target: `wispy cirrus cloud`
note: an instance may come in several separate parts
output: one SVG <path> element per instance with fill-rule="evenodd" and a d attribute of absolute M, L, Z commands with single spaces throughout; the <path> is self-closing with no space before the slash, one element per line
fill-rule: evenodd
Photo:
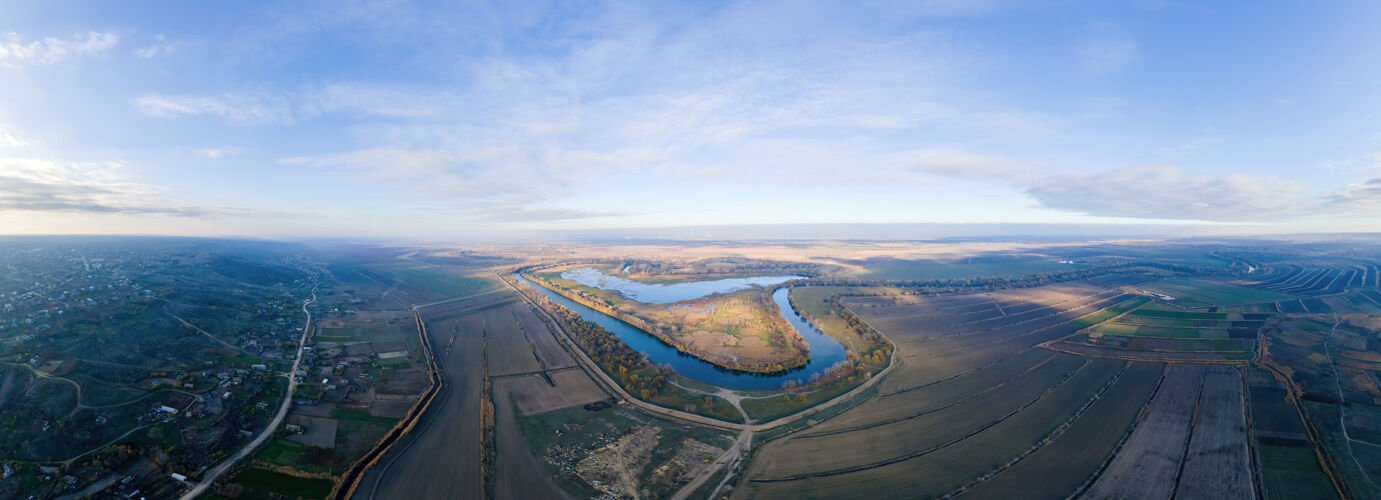
<path fill-rule="evenodd" d="M 220 148 L 200 148 L 193 151 L 199 156 L 209 159 L 217 160 L 240 152 L 241 148 L 227 147 Z"/>
<path fill-rule="evenodd" d="M 418 119 L 438 116 L 457 109 L 458 96 L 448 91 L 418 86 L 341 82 L 289 91 L 249 90 L 206 95 L 149 93 L 130 100 L 142 114 L 155 117 L 214 116 L 236 124 L 291 124 L 333 113 L 339 113 L 359 117 L 376 117 Z"/>
<path fill-rule="evenodd" d="M 140 112 L 153 117 L 166 117 L 208 115 L 217 116 L 232 122 L 244 124 L 271 123 L 292 123 L 293 117 L 287 102 L 281 99 L 273 99 L 269 96 L 246 93 L 230 93 L 212 96 L 190 95 L 164 95 L 150 94 L 133 99 L 132 102 Z"/>
<path fill-rule="evenodd" d="M 169 41 L 165 34 L 157 34 L 154 38 L 154 44 L 140 48 L 134 50 L 134 55 L 138 57 L 147 59 L 162 56 L 166 56 L 175 52 L 178 46 L 177 43 Z"/>
<path fill-rule="evenodd" d="M 336 169 L 372 182 L 383 182 L 408 188 L 415 192 L 439 196 L 467 195 L 467 200 L 531 200 L 539 191 L 552 189 L 550 182 L 544 182 L 532 158 L 517 148 L 492 147 L 471 149 L 464 152 L 436 149 L 374 148 L 323 156 L 286 158 L 278 161 L 283 164 Z"/>
<path fill-rule="evenodd" d="M 97 32 L 93 31 L 74 35 L 68 38 L 48 37 L 28 41 L 16 32 L 10 32 L 0 36 L 0 65 L 15 68 L 24 66 L 53 64 L 74 56 L 98 54 L 113 48 L 119 41 L 120 37 L 113 32 Z"/>

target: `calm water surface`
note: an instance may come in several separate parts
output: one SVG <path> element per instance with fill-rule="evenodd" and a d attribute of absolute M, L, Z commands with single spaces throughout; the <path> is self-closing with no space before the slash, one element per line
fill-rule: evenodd
<path fill-rule="evenodd" d="M 587 267 L 563 272 L 560 276 L 585 286 L 606 290 L 615 290 L 627 298 L 648 304 L 664 304 L 695 299 L 714 293 L 727 293 L 746 289 L 756 286 L 770 286 L 805 277 L 795 275 L 740 278 L 684 282 L 668 284 L 645 283 L 607 275 L 596 269 Z"/>
<path fill-rule="evenodd" d="M 704 383 L 732 389 L 780 389 L 783 383 L 790 380 L 805 382 L 811 375 L 822 372 L 846 357 L 844 348 L 839 342 L 820 331 L 791 309 L 787 296 L 788 288 L 779 288 L 773 294 L 773 299 L 783 317 L 805 340 L 809 346 L 810 358 L 806 365 L 784 373 L 766 374 L 729 370 L 680 352 L 660 339 L 620 320 L 584 306 L 515 274 L 517 279 L 545 295 L 554 302 L 574 311 L 583 319 L 600 325 L 614 334 L 634 349 L 645 354 L 654 363 L 670 365 L 677 373 Z"/>

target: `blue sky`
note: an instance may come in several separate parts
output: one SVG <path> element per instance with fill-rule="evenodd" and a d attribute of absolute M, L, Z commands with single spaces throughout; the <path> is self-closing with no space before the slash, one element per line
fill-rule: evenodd
<path fill-rule="evenodd" d="M 400 2 L 5 2 L 0 22 L 0 232 L 392 237 L 446 239 L 571 229 L 743 224 L 963 222 L 1213 225 L 1248 232 L 1381 231 L 1381 30 L 1374 29 L 1381 5 L 1374 2 L 946 2 L 557 3 L 431 4 Z"/>

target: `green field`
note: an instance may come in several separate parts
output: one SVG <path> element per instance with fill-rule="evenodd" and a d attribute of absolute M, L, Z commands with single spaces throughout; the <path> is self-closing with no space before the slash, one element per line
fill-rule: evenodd
<path fill-rule="evenodd" d="M 1290 299 L 1291 296 L 1267 290 L 1194 279 L 1176 278 L 1161 282 L 1145 285 L 1143 288 L 1176 297 L 1175 303 L 1189 307 L 1204 307 L 1218 305 L 1233 305 L 1259 303 Z"/>
<path fill-rule="evenodd" d="M 1189 312 L 1191 311 L 1157 310 L 1139 309 L 1129 313 L 1129 315 L 1136 316 L 1160 318 L 1202 320 L 1227 320 L 1227 313 Z"/>
<path fill-rule="evenodd" d="M 1262 487 L 1268 499 L 1322 498 L 1332 498 L 1337 496 L 1330 480 L 1320 467 L 1312 447 L 1307 445 L 1301 446 L 1283 446 L 1258 444 L 1257 450 L 1260 461 Z"/>
<path fill-rule="evenodd" d="M 1082 316 L 1071 321 L 1071 324 L 1081 327 L 1087 327 L 1098 324 L 1132 310 L 1150 301 L 1150 297 L 1136 297 L 1099 311 Z"/>
<path fill-rule="evenodd" d="M 265 446 L 265 448 L 258 453 L 255 458 L 262 461 L 279 465 L 285 465 L 290 466 L 295 464 L 305 448 L 305 445 L 281 439 L 276 439 Z"/>
<path fill-rule="evenodd" d="M 352 409 L 334 408 L 331 413 L 332 418 L 345 421 L 393 423 L 399 419 L 372 415 L 368 411 Z"/>
<path fill-rule="evenodd" d="M 1055 258 L 1030 256 L 1016 256 L 1012 257 L 978 257 L 958 261 L 883 259 L 866 262 L 857 276 L 862 279 L 903 281 L 989 277 L 1010 277 L 1084 269 L 1089 266 L 1082 264 L 1060 264 Z"/>
<path fill-rule="evenodd" d="M 1177 338 L 1197 339 L 1206 338 L 1227 338 L 1226 330 L 1169 327 L 1134 325 L 1115 323 L 1106 323 L 1092 328 L 1092 331 L 1108 335 Z"/>
<path fill-rule="evenodd" d="M 757 422 L 766 422 L 795 413 L 804 409 L 832 399 L 852 389 L 858 385 L 853 383 L 838 383 L 821 389 L 798 395 L 785 395 L 741 400 L 740 404 L 753 420 Z"/>
<path fill-rule="evenodd" d="M 317 499 L 328 497 L 334 485 L 332 481 L 327 479 L 301 478 L 263 469 L 251 468 L 240 473 L 233 478 L 233 482 L 251 490 L 264 493 L 272 493 L 286 496 L 290 498 Z"/>
<path fill-rule="evenodd" d="M 1118 319 L 1118 322 L 1123 324 L 1134 325 L 1188 328 L 1232 328 L 1231 322 L 1226 320 L 1198 320 L 1182 319 L 1164 318 L 1144 316 L 1129 316 Z"/>
<path fill-rule="evenodd" d="M 846 294 L 851 288 L 845 287 L 797 286 L 790 289 L 791 303 L 815 326 L 854 352 L 866 352 L 871 348 L 871 344 L 852 332 L 846 321 L 835 313 L 831 306 L 833 302 L 827 300 L 831 295 Z"/>

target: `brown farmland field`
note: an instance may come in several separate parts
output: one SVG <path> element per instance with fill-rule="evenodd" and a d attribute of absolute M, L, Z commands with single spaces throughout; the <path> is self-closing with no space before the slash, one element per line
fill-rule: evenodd
<path fill-rule="evenodd" d="M 423 314 L 446 385 L 415 428 L 385 453 L 376 466 L 367 470 L 355 493 L 355 498 L 478 497 L 482 495 L 480 464 L 482 452 L 480 416 L 483 350 L 484 313 L 449 305 L 436 311 L 426 310 Z M 456 335 L 454 345 L 449 344 L 452 333 Z"/>
<path fill-rule="evenodd" d="M 882 462 L 803 476 L 772 478 L 753 476 L 754 486 L 763 498 L 789 497 L 832 498 L 866 493 L 886 497 L 936 497 L 952 493 L 970 483 L 997 470 L 1025 452 L 1040 444 L 1052 433 L 1076 417 L 1080 409 L 1115 385 L 1126 364 L 1107 360 L 1093 360 L 1062 384 L 1051 388 L 1044 396 L 987 425 L 930 448 L 915 450 L 905 456 Z"/>
<path fill-rule="evenodd" d="M 1085 498 L 1101 499 L 1128 498 L 1168 498 L 1173 491 L 1193 420 L 1206 367 L 1195 365 L 1171 365 L 1145 415 L 1104 471 L 1085 494 Z"/>
<path fill-rule="evenodd" d="M 529 373 L 541 370 L 537 357 L 512 311 L 526 306 L 522 304 L 514 304 L 509 306 L 489 309 L 484 312 L 485 323 L 484 327 L 487 341 L 487 348 L 489 353 L 490 375 L 497 376 L 519 373 Z"/>
<path fill-rule="evenodd" d="M 1087 358 L 1035 348 L 1039 344 L 1078 332 L 1071 320 L 1130 299 L 1119 287 L 1138 282 L 1142 277 L 1129 277 L 955 296 L 878 296 L 844 297 L 842 304 L 897 345 L 900 365 L 878 385 L 878 395 L 834 418 L 766 443 L 757 451 L 734 498 L 823 498 L 855 495 L 929 497 L 958 493 L 1010 472 L 1013 479 L 1065 464 L 1040 449 L 1058 444 L 1068 449 L 1079 436 L 1097 436 L 1088 452 L 1079 452 L 1079 467 L 1060 477 L 1067 496 L 1088 480 L 1115 447 L 1159 380 L 1161 365 Z M 991 492 L 1014 487 L 992 482 Z M 1059 436 L 1068 433 L 1075 438 L 1061 440 Z"/>
<path fill-rule="evenodd" d="M 1212 366 L 1207 368 L 1199 409 L 1175 495 L 1184 498 L 1254 498 L 1254 492 L 1251 454 L 1248 437 L 1242 373 L 1235 367 Z"/>
<path fill-rule="evenodd" d="M 508 403 L 514 392 L 524 390 L 523 385 L 512 383 L 520 379 L 498 380 L 494 385 L 497 459 L 496 476 L 496 497 L 500 499 L 571 498 L 569 494 L 554 484 L 542 466 L 531 453 L 515 420 L 514 405 Z"/>
<path fill-rule="evenodd" d="M 610 397 L 582 371 L 577 368 L 548 373 L 555 386 L 548 383 L 543 377 L 535 375 L 498 379 L 495 385 L 504 387 L 514 400 L 523 415 L 532 415 L 606 399 Z M 499 399 L 496 390 L 496 406 L 508 405 L 507 399 Z"/>
<path fill-rule="evenodd" d="M 1164 365 L 1153 363 L 1134 363 L 1122 375 L 1116 384 L 1093 404 L 1066 430 L 1052 441 L 994 476 L 973 486 L 961 494 L 960 498 L 1037 498 L 1060 499 L 1066 498 L 1081 487 L 1096 474 L 1103 462 L 1111 455 L 1123 436 L 1154 391 L 1163 373 Z M 1041 488 L 1031 488 L 1038 483 Z"/>
<path fill-rule="evenodd" d="M 908 416 L 904 420 L 892 419 L 875 421 L 867 424 L 855 424 L 856 420 L 834 419 L 814 429 L 776 444 L 773 455 L 777 459 L 763 462 L 758 470 L 762 476 L 769 478 L 826 472 L 903 457 L 918 450 L 925 450 L 964 436 L 1011 415 L 1014 411 L 1043 397 L 1048 389 L 1062 384 L 1085 365 L 1084 361 L 1068 355 L 1060 362 L 1050 362 L 1006 384 L 997 390 L 979 393 L 960 402 L 935 406 L 916 405 L 916 415 Z M 847 413 L 872 414 L 862 408 Z"/>
<path fill-rule="evenodd" d="M 515 307 L 512 311 L 519 322 L 526 337 L 533 347 L 540 361 L 549 369 L 561 368 L 575 365 L 575 363 L 567 352 L 559 345 L 557 340 L 545 322 L 524 302 L 521 307 Z"/>

